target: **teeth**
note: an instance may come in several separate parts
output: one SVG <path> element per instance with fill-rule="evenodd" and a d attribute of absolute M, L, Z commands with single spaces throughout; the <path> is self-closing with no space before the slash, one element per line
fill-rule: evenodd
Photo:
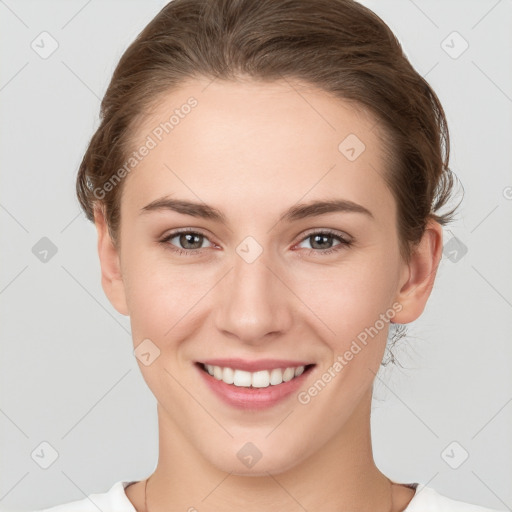
<path fill-rule="evenodd" d="M 235 370 L 234 373 L 234 379 L 233 384 L 236 386 L 243 387 L 247 387 L 251 386 L 251 373 L 246 371 L 239 370 Z"/>
<path fill-rule="evenodd" d="M 233 384 L 234 380 L 234 373 L 233 369 L 226 367 L 225 367 L 222 372 L 222 379 L 225 383 L 232 384 Z"/>
<path fill-rule="evenodd" d="M 286 382 L 294 378 L 295 369 L 293 368 L 286 368 L 283 374 L 283 381 Z"/>
<path fill-rule="evenodd" d="M 265 370 L 261 371 L 253 372 L 251 382 L 253 387 L 257 387 L 261 388 L 268 387 L 270 384 L 270 376 L 268 371 Z"/>
<path fill-rule="evenodd" d="M 222 379 L 222 374 L 223 372 L 221 367 L 215 366 L 213 368 L 214 373 L 214 377 L 219 380 Z"/>
<path fill-rule="evenodd" d="M 283 380 L 282 377 L 282 370 L 280 369 L 272 369 L 270 373 L 270 384 L 272 385 L 276 385 L 281 384 Z"/>
<path fill-rule="evenodd" d="M 304 372 L 305 366 L 293 367 L 282 369 L 263 370 L 255 372 L 250 372 L 232 368 L 209 365 L 204 365 L 208 373 L 218 380 L 240 387 L 250 387 L 265 388 L 271 385 L 278 385 L 283 382 L 287 382 L 296 377 L 300 376 Z"/>

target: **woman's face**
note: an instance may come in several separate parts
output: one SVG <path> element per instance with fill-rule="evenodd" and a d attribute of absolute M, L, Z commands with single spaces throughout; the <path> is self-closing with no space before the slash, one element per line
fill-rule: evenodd
<path fill-rule="evenodd" d="M 139 151 L 140 160 L 125 179 L 121 203 L 119 280 L 103 281 L 107 294 L 119 312 L 130 315 L 134 345 L 143 377 L 158 401 L 161 435 L 177 440 L 223 471 L 252 475 L 286 470 L 343 437 L 354 436 L 368 422 L 371 387 L 384 352 L 390 320 L 401 322 L 408 306 L 401 299 L 411 269 L 400 258 L 394 198 L 384 182 L 383 148 L 376 132 L 374 119 L 321 92 L 287 82 L 259 83 L 206 82 L 193 80 L 167 96 L 138 129 L 134 152 L 144 145 L 150 149 Z M 219 367 L 260 370 L 258 374 L 212 370 L 229 381 L 230 375 L 240 384 L 255 383 L 264 387 L 235 386 L 218 380 L 203 369 L 201 363 L 220 359 L 243 360 L 218 362 Z M 294 371 L 285 372 L 285 382 L 265 387 L 270 377 L 279 380 L 279 371 L 265 373 L 264 369 L 307 366 L 305 373 L 287 381 Z M 103 273 L 116 266 L 102 254 Z M 242 363 L 262 362 L 261 366 L 246 366 Z M 329 201 L 331 206 L 313 205 Z"/>

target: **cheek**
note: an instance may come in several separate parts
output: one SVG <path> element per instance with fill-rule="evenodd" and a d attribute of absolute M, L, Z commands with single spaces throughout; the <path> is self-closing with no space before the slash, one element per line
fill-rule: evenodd
<path fill-rule="evenodd" d="M 141 248 L 131 251 L 127 242 L 125 259 L 126 267 L 126 294 L 131 323 L 134 347 L 146 338 L 152 340 L 166 358 L 177 359 L 187 359 L 188 341 L 196 336 L 198 330 L 204 327 L 209 314 L 222 298 L 215 290 L 216 284 L 220 283 L 227 269 L 219 266 L 214 267 L 213 263 L 197 263 L 193 256 L 176 257 L 168 254 L 165 249 Z M 164 357 L 158 362 L 163 364 Z"/>
<path fill-rule="evenodd" d="M 149 269 L 141 269 L 133 268 L 133 273 L 130 277 L 127 293 L 132 325 L 136 330 L 137 334 L 147 337 L 153 337 L 164 345 L 166 337 L 170 338 L 174 330 L 179 329 L 181 322 L 188 323 L 193 315 L 195 305 L 208 290 L 207 283 L 204 279 L 200 279 L 189 272 L 185 272 L 181 269 L 170 265 L 162 268 L 154 265 Z"/>
<path fill-rule="evenodd" d="M 373 326 L 380 316 L 390 308 L 396 285 L 392 263 L 383 256 L 376 254 L 372 256 L 351 261 L 343 262 L 338 266 L 332 266 L 308 275 L 308 279 L 296 279 L 293 283 L 293 287 L 298 296 L 302 297 L 310 310 L 320 320 L 319 325 L 324 325 L 325 340 L 330 340 L 331 348 L 342 350 L 348 342 L 367 328 Z"/>
<path fill-rule="evenodd" d="M 299 397 L 299 403 L 304 404 L 313 417 L 320 419 L 327 417 L 331 418 L 333 424 L 324 427 L 334 432 L 348 418 L 363 395 L 369 391 L 381 363 L 386 344 L 389 325 L 395 313 L 392 307 L 392 301 L 395 283 L 392 262 L 383 255 L 374 255 L 366 260 L 358 259 L 357 264 L 341 266 L 337 269 L 331 268 L 328 274 L 315 281 L 315 286 L 304 287 L 302 292 L 307 293 L 307 305 L 322 321 L 315 320 L 315 325 L 323 325 L 316 330 L 322 335 L 317 337 L 318 342 L 323 344 L 330 356 L 323 359 L 316 380 L 310 388 L 303 390 L 303 394 Z"/>
<path fill-rule="evenodd" d="M 195 294 L 196 283 L 187 282 L 182 267 L 165 262 L 158 251 L 137 247 L 127 239 L 124 247 L 123 270 L 123 277 L 127 302 L 134 336 L 134 344 L 138 342 L 140 337 L 160 340 L 164 338 L 165 333 L 173 326 L 179 317 L 183 316 L 185 308 Z"/>

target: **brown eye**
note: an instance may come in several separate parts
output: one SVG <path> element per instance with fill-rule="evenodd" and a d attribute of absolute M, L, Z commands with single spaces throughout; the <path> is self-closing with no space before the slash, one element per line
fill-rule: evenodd
<path fill-rule="evenodd" d="M 307 241 L 311 244 L 311 249 L 306 248 L 310 253 L 314 253 L 322 255 L 326 255 L 350 246 L 352 241 L 345 238 L 336 232 L 328 231 L 318 231 L 316 232 L 310 233 L 303 239 L 301 243 Z M 334 240 L 339 242 L 333 245 Z"/>
<path fill-rule="evenodd" d="M 163 239 L 160 242 L 168 247 L 172 250 L 182 254 L 192 255 L 201 251 L 203 248 L 202 246 L 205 240 L 209 240 L 206 236 L 196 231 L 186 230 L 172 232 Z"/>
<path fill-rule="evenodd" d="M 172 238 L 178 238 L 181 247 L 187 249 L 198 249 L 201 247 L 202 243 L 204 237 L 202 235 L 193 233 L 181 233 Z"/>
<path fill-rule="evenodd" d="M 315 234 L 308 237 L 311 242 L 312 248 L 317 249 L 329 249 L 334 237 L 329 234 Z"/>

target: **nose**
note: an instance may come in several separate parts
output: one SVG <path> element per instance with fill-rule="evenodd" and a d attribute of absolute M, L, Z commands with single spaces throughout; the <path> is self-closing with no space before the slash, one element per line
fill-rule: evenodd
<path fill-rule="evenodd" d="M 233 266 L 216 291 L 217 295 L 215 299 L 215 319 L 216 327 L 225 335 L 236 339 L 245 344 L 257 345 L 268 342 L 270 336 L 274 338 L 287 332 L 292 325 L 294 293 L 286 286 L 286 278 L 284 268 L 274 261 L 269 261 L 264 251 L 255 261 L 247 260 L 235 253 L 232 261 Z"/>

